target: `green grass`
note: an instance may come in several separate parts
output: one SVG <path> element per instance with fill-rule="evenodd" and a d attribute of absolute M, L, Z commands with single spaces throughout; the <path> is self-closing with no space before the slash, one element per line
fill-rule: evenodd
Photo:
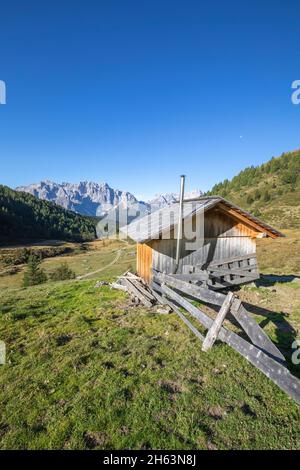
<path fill-rule="evenodd" d="M 86 245 L 86 252 L 74 246 L 71 254 L 43 260 L 42 266 L 49 273 L 64 260 L 79 275 L 105 268 L 89 280 L 56 282 L 48 282 L 40 286 L 22 288 L 23 265 L 17 274 L 0 276 L 0 339 L 5 341 L 7 349 L 7 364 L 0 366 L 0 401 L 2 405 L 0 420 L 0 449 L 89 449 L 93 448 L 116 449 L 300 449 L 300 408 L 260 372 L 226 345 L 219 343 L 208 353 L 202 353 L 199 341 L 175 314 L 166 315 L 155 313 L 155 309 L 134 308 L 127 296 L 106 286 L 95 288 L 95 279 L 111 280 L 135 265 L 135 246 L 109 240 L 104 244 L 98 241 Z M 300 331 L 300 285 L 292 282 L 274 282 L 258 288 L 245 286 L 238 293 L 242 299 L 257 306 L 256 319 L 273 340 L 289 357 L 291 341 Z M 259 240 L 259 261 L 264 273 L 298 274 L 298 231 L 290 231 L 288 238 L 274 241 Z M 122 250 L 118 262 L 108 267 L 118 251 Z M 299 376 L 299 368 L 292 371 Z"/>
<path fill-rule="evenodd" d="M 83 275 L 103 268 L 103 271 L 88 277 L 91 279 L 113 278 L 115 276 L 120 275 L 129 269 L 135 270 L 135 245 L 114 240 L 106 240 L 105 242 L 97 241 L 85 244 L 85 252 L 75 245 L 77 244 L 72 244 L 72 252 L 69 254 L 47 258 L 42 261 L 41 267 L 49 274 L 55 270 L 61 264 L 66 262 L 70 268 L 75 272 L 76 276 Z M 18 288 L 22 286 L 23 277 L 26 265 L 17 266 L 13 267 L 13 272 L 9 275 L 10 268 L 0 264 L 0 290 L 8 288 Z M 111 266 L 108 266 L 115 258 L 119 250 L 121 250 L 121 255 L 117 263 Z M 6 249 L 0 249 L 0 253 L 4 252 L 14 251 Z M 2 271 L 5 275 L 1 275 Z"/>
<path fill-rule="evenodd" d="M 93 281 L 68 281 L 59 283 L 49 283 L 42 286 L 2 291 L 0 309 L 0 337 L 7 343 L 8 363 L 1 367 L 0 398 L 2 405 L 0 424 L 0 449 L 80 449 L 96 448 L 131 449 L 150 448 L 171 449 L 214 448 L 223 449 L 300 448 L 300 420 L 299 407 L 258 371 L 227 346 L 219 343 L 207 354 L 202 353 L 199 342 L 182 323 L 175 314 L 163 315 L 147 309 L 132 307 L 126 295 L 104 286 L 95 290 Z"/>
<path fill-rule="evenodd" d="M 285 230 L 284 233 L 287 237 L 274 239 L 266 238 L 257 240 L 258 252 L 258 261 L 261 272 L 266 274 L 293 275 L 300 275 L 300 230 L 294 230 Z"/>

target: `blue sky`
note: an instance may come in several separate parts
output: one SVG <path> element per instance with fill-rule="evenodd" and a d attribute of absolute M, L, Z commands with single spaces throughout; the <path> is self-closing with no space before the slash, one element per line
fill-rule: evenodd
<path fill-rule="evenodd" d="M 291 103 L 291 83 L 300 77 L 299 19 L 300 3 L 296 0 L 280 1 L 276 0 L 200 1 L 63 0 L 59 2 L 10 0 L 1 3 L 0 43 L 1 47 L 0 77 L 7 85 L 7 105 L 0 105 L 0 182 L 13 187 L 46 179 L 75 182 L 82 180 L 107 181 L 111 186 L 129 190 L 141 197 L 148 197 L 157 192 L 177 191 L 181 172 L 187 175 L 187 187 L 206 190 L 226 177 L 230 178 L 246 166 L 258 164 L 274 156 L 300 147 L 300 107 Z"/>

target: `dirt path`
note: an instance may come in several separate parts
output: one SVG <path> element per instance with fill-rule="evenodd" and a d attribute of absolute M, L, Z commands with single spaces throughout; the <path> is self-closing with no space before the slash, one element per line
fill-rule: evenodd
<path fill-rule="evenodd" d="M 109 267 L 115 264 L 119 259 L 123 250 L 122 248 L 118 250 L 115 257 L 110 263 L 103 267 L 95 271 L 79 276 L 76 277 L 77 280 L 81 280 L 90 276 L 96 274 L 105 270 Z"/>

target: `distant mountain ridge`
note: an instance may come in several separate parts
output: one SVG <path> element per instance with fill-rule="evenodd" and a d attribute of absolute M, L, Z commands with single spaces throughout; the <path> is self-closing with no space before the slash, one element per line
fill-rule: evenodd
<path fill-rule="evenodd" d="M 51 201 L 64 208 L 73 211 L 82 215 L 95 216 L 103 216 L 119 205 L 124 209 L 129 207 L 135 210 L 142 215 L 154 210 L 161 208 L 176 201 L 179 196 L 175 193 L 158 194 L 152 200 L 146 201 L 140 201 L 130 192 L 112 188 L 106 183 L 101 183 L 86 181 L 75 183 L 69 183 L 67 182 L 59 183 L 47 180 L 32 184 L 26 186 L 18 186 L 15 191 L 20 191 L 28 193 L 42 200 Z M 201 191 L 197 189 L 188 194 L 187 192 L 186 197 L 194 197 L 202 195 Z"/>
<path fill-rule="evenodd" d="M 96 216 L 102 216 L 111 208 L 121 203 L 125 207 L 130 204 L 138 204 L 139 201 L 129 192 L 111 188 L 107 183 L 100 183 L 84 181 L 77 183 L 70 183 L 64 182 L 60 184 L 48 180 L 37 183 L 31 184 L 27 186 L 21 186 L 16 188 L 17 191 L 27 192 L 40 199 L 51 201 L 64 208 L 78 213 L 83 215 Z"/>
<path fill-rule="evenodd" d="M 120 204 L 123 208 L 135 208 L 130 215 L 132 219 L 136 217 L 165 206 L 178 200 L 178 194 L 174 193 L 158 194 L 152 199 L 148 201 L 140 201 L 130 192 L 111 188 L 107 183 L 83 182 L 77 183 L 56 183 L 49 181 L 44 181 L 39 183 L 17 188 L 17 192 L 0 185 L 0 235 L 16 238 L 17 234 L 28 237 L 37 236 L 41 238 L 58 237 L 65 239 L 89 239 L 95 236 L 96 221 L 80 215 L 97 216 L 101 217 L 105 215 L 113 219 L 117 212 Z M 278 229 L 293 228 L 300 228 L 300 149 L 292 152 L 284 153 L 279 157 L 275 157 L 261 165 L 246 168 L 230 180 L 226 180 L 215 185 L 206 195 L 221 195 L 273 225 Z M 203 195 L 199 189 L 185 194 L 185 199 L 193 198 Z"/>

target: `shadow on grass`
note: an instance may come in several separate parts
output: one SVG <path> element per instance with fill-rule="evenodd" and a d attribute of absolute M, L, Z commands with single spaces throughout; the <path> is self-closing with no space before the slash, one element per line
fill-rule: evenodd
<path fill-rule="evenodd" d="M 297 276 L 292 274 L 286 275 L 281 275 L 268 274 L 264 275 L 261 275 L 259 279 L 255 281 L 255 285 L 258 287 L 266 287 L 275 285 L 277 283 L 284 283 L 295 282 L 295 283 L 299 282 L 299 287 L 300 285 L 300 276 Z"/>
<path fill-rule="evenodd" d="M 287 320 L 288 314 L 284 312 L 277 312 L 242 301 L 245 308 L 249 313 L 259 317 L 263 317 L 259 322 L 259 326 L 264 330 L 271 322 L 275 327 L 275 340 L 272 340 L 285 357 L 287 366 L 292 373 L 294 375 L 300 378 L 300 368 L 292 363 L 291 358 L 295 350 L 291 347 L 297 337 L 297 331 Z M 227 317 L 227 318 L 235 327 L 239 329 L 239 336 L 249 342 L 249 338 L 245 331 L 241 327 L 237 320 L 236 320 L 230 312 Z M 216 313 L 221 309 L 218 305 L 206 304 L 210 309 Z M 197 306 L 198 304 L 201 310 L 201 303 L 195 302 L 193 298 L 186 294 L 185 297 L 189 298 Z"/>
<path fill-rule="evenodd" d="M 264 308 L 260 306 L 259 307 L 249 303 L 243 302 L 243 304 L 248 311 L 253 314 L 264 318 L 260 322 L 259 324 L 262 329 L 265 329 L 268 324 L 272 323 L 275 327 L 275 333 L 276 339 L 274 342 L 281 351 L 287 360 L 288 366 L 292 373 L 300 378 L 300 371 L 299 366 L 295 366 L 291 361 L 291 357 L 293 352 L 292 345 L 297 337 L 297 330 L 286 320 L 288 314 L 284 312 L 277 312 Z"/>

